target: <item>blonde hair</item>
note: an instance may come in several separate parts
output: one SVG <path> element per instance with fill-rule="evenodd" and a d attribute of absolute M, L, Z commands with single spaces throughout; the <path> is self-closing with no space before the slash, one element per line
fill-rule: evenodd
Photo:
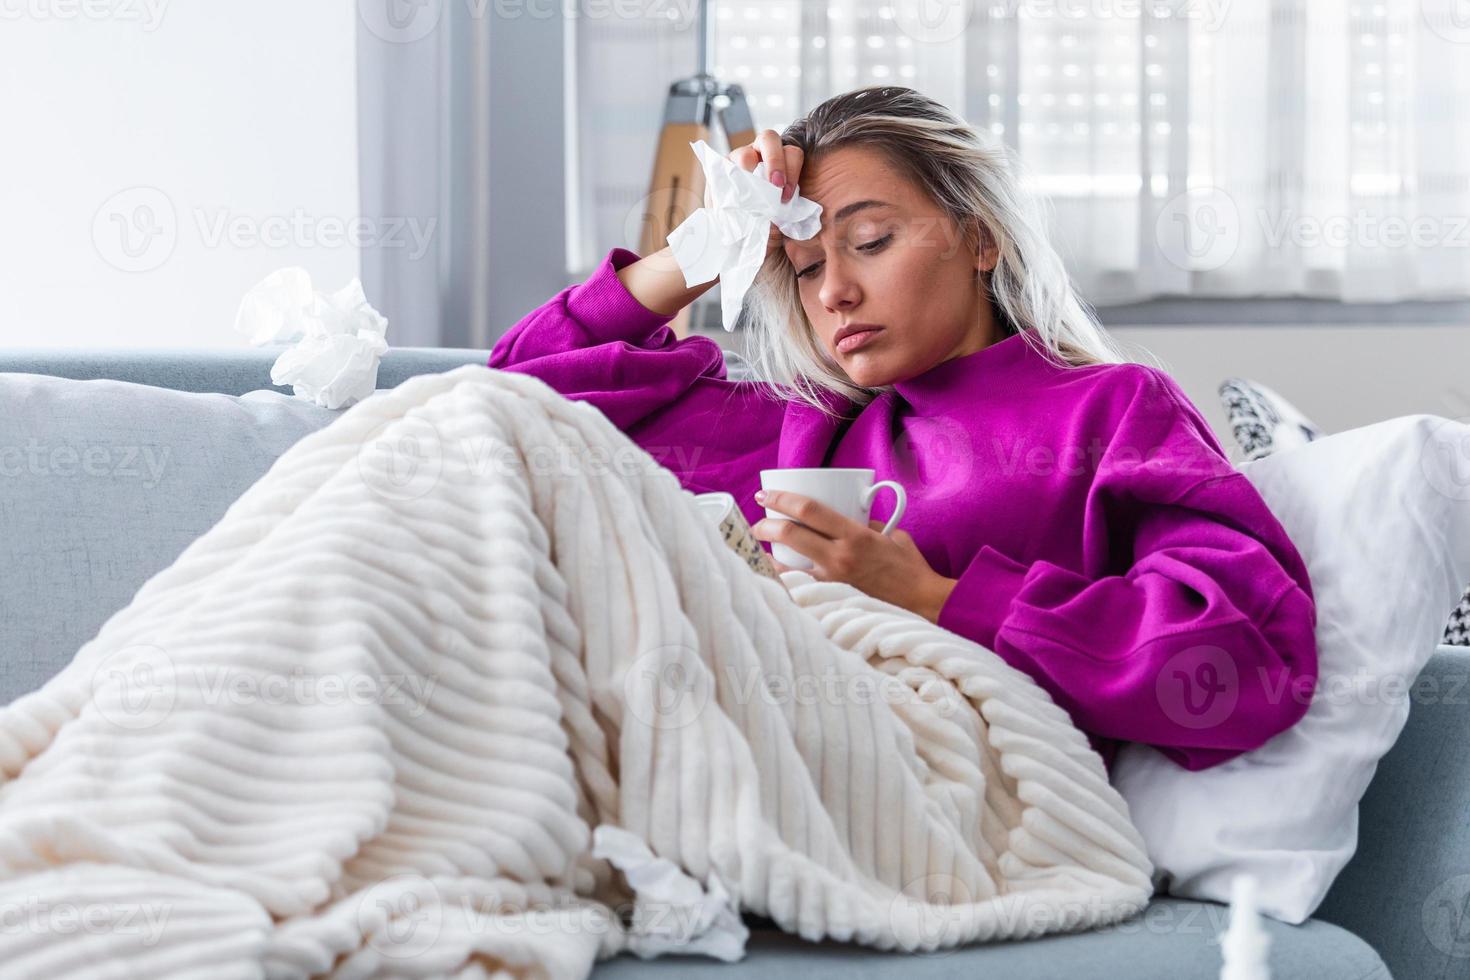
<path fill-rule="evenodd" d="M 891 166 L 927 194 L 958 227 L 973 229 L 998 247 L 999 260 L 992 271 L 978 275 L 975 281 L 988 291 L 995 320 L 1005 335 L 1026 334 L 1025 341 L 1063 367 L 1133 362 L 1075 293 L 1063 263 L 1047 237 L 1036 204 L 1019 188 L 1019 164 L 1004 144 L 981 135 L 948 108 L 908 87 L 868 86 L 830 98 L 783 130 L 781 143 L 803 149 L 804 166 L 845 146 L 879 151 Z M 782 249 L 775 249 L 767 258 L 747 295 L 745 312 L 754 372 L 782 399 L 798 398 L 831 415 L 830 394 L 836 394 L 863 406 L 887 390 L 888 386 L 860 387 L 821 348 L 803 308 L 791 263 Z"/>

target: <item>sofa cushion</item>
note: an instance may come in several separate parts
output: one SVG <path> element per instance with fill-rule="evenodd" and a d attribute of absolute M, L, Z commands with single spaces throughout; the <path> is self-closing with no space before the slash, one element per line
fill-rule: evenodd
<path fill-rule="evenodd" d="M 1078 933 L 1051 934 L 1037 939 L 972 945 L 928 954 L 887 953 L 856 945 L 825 942 L 816 945 L 792 935 L 762 927 L 765 920 L 746 916 L 751 932 L 745 959 L 731 965 L 705 957 L 663 957 L 646 962 L 626 953 L 595 966 L 591 980 L 630 980 L 647 977 L 708 978 L 712 980 L 853 980 L 902 977 L 906 980 L 936 980 L 965 977 L 1017 980 L 1218 980 L 1223 962 L 1218 937 L 1229 927 L 1227 906 L 1161 897 L 1133 918 L 1102 929 Z M 1263 917 L 1261 924 L 1270 939 L 1268 954 L 1272 980 L 1389 980 L 1390 974 L 1372 947 L 1342 928 L 1314 919 L 1296 927 Z"/>
<path fill-rule="evenodd" d="M 0 591 L 4 606 L 0 624 L 0 704 L 36 688 L 65 665 L 113 613 L 127 605 L 144 582 L 173 561 L 185 547 L 216 522 L 242 492 L 264 474 L 284 449 L 341 414 L 271 390 L 239 396 L 184 392 L 112 380 L 79 381 L 32 374 L 0 373 Z"/>
<path fill-rule="evenodd" d="M 1445 978 L 1470 976 L 1470 850 L 1470 757 L 1464 750 L 1470 736 L 1470 647 L 1441 646 L 1416 679 L 1399 695 L 1411 706 L 1404 730 L 1379 765 L 1361 804 L 1359 847 L 1316 913 L 1317 918 L 1343 926 L 1372 944 L 1398 978 Z"/>

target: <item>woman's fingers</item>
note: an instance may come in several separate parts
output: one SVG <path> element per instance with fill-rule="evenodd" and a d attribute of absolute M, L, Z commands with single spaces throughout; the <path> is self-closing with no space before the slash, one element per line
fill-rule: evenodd
<path fill-rule="evenodd" d="M 830 539 L 803 525 L 779 519 L 767 518 L 758 523 L 760 531 L 753 530 L 758 540 L 762 540 L 781 543 L 810 560 L 818 564 L 825 564 L 827 552 L 833 543 Z"/>
<path fill-rule="evenodd" d="M 753 143 L 732 150 L 728 159 L 747 172 L 753 172 L 762 161 L 766 163 L 767 179 L 782 189 L 781 201 L 786 202 L 793 198 L 804 160 L 804 153 L 800 148 L 783 145 L 779 132 L 767 128 L 759 133 Z M 781 247 L 784 239 L 778 228 L 773 223 L 768 240 L 767 255 Z M 710 206 L 709 192 L 706 188 L 705 206 Z"/>
<path fill-rule="evenodd" d="M 761 132 L 755 141 L 762 160 L 766 163 L 767 177 L 773 184 L 784 189 L 789 186 L 788 181 L 786 155 L 779 135 L 774 129 L 768 129 Z"/>
<path fill-rule="evenodd" d="M 798 183 L 804 162 L 804 152 L 801 148 L 793 146 L 785 146 L 785 170 L 787 177 L 787 187 L 782 197 L 783 202 L 789 201 L 794 194 Z"/>
<path fill-rule="evenodd" d="M 763 496 L 756 498 L 758 503 L 808 527 L 829 538 L 835 538 L 850 534 L 861 526 L 827 505 L 813 498 L 790 491 L 762 491 Z"/>

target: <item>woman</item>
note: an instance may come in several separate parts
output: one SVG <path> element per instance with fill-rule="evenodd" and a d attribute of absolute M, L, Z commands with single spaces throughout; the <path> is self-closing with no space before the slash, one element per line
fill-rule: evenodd
<path fill-rule="evenodd" d="M 676 339 L 666 322 L 712 284 L 688 288 L 668 249 L 644 258 L 614 247 L 592 275 L 526 316 L 495 344 L 488 366 L 536 375 L 566 396 L 594 404 L 693 491 L 733 492 L 761 540 L 782 542 L 814 561 L 817 579 L 843 581 L 984 645 L 1033 678 L 1066 710 L 1110 766 L 1119 741 L 1148 742 L 1187 770 L 1206 768 L 1257 747 L 1304 715 L 1317 677 L 1314 600 L 1305 564 L 1249 479 L 1231 465 L 1202 415 L 1164 371 L 1126 359 L 1074 295 L 1060 260 L 1028 209 L 1005 155 L 947 109 L 908 88 L 872 87 L 833 97 L 779 135 L 770 130 L 729 158 L 749 172 L 762 160 L 788 201 L 800 176 L 803 195 L 823 205 L 821 232 L 809 241 L 785 240 L 776 230 L 746 307 L 759 382 L 728 380 L 720 347 L 707 337 Z M 795 466 L 871 467 L 909 492 L 903 528 L 889 537 L 795 493 L 758 494 L 760 468 Z M 766 505 L 798 521 L 760 520 Z"/>

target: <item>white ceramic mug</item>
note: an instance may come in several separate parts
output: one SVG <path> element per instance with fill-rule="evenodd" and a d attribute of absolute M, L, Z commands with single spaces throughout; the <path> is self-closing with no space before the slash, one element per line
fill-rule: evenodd
<path fill-rule="evenodd" d="M 879 490 L 886 487 L 894 491 L 897 499 L 892 515 L 882 530 L 884 534 L 890 533 L 903 515 L 906 505 L 906 492 L 901 484 L 890 480 L 874 482 L 875 470 L 868 468 L 777 468 L 760 471 L 761 485 L 765 491 L 790 491 L 816 500 L 849 518 L 867 526 L 873 500 Z M 772 554 L 775 560 L 792 569 L 811 570 L 814 562 L 779 542 L 771 542 Z M 767 518 L 791 520 L 795 519 L 768 506 L 765 510 Z"/>

